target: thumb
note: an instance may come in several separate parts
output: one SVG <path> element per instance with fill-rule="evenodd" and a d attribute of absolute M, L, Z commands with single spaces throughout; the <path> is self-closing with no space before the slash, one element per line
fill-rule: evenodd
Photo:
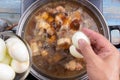
<path fill-rule="evenodd" d="M 86 61 L 87 62 L 92 61 L 96 61 L 97 58 L 98 60 L 98 57 L 93 50 L 90 44 L 87 43 L 84 39 L 80 39 L 78 42 L 80 52 L 81 52 L 83 56 Z"/>

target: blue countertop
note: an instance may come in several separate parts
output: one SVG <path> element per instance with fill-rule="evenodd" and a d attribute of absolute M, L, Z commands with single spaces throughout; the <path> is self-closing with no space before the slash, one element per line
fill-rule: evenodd
<path fill-rule="evenodd" d="M 103 0 L 103 12 L 104 16 L 107 21 L 108 25 L 120 25 L 120 0 Z"/>
<path fill-rule="evenodd" d="M 93 3 L 97 3 L 96 6 L 100 6 L 100 11 L 104 13 L 103 14 L 109 26 L 110 25 L 120 25 L 120 0 L 89 0 L 93 2 Z M 0 0 L 0 18 L 4 18 L 9 20 L 14 23 L 17 23 L 19 21 L 22 11 L 21 12 L 22 6 L 22 1 L 28 2 L 27 3 L 27 5 L 29 1 L 27 0 Z M 30 1 L 34 1 L 36 0 L 32 0 Z"/>

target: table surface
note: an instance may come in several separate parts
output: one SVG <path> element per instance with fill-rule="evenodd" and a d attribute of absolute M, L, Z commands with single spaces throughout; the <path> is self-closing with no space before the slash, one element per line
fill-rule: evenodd
<path fill-rule="evenodd" d="M 120 25 L 120 0 L 103 0 L 103 12 L 104 16 L 107 21 L 108 25 Z"/>
<path fill-rule="evenodd" d="M 14 23 L 18 23 L 19 20 L 21 15 L 21 6 L 22 0 L 0 0 L 0 18 L 2 18 L 6 19 L 10 21 L 14 24 Z M 100 4 L 101 9 L 102 8 L 101 12 L 102 11 L 104 16 L 107 21 L 108 25 L 120 25 L 120 0 L 100 0 L 101 1 Z M 89 0 L 92 1 L 97 2 L 97 0 Z M 98 6 L 97 4 L 96 6 Z"/>
<path fill-rule="evenodd" d="M 21 4 L 21 0 L 0 0 L 0 18 L 6 19 L 14 24 L 15 22 L 15 24 L 18 23 L 19 19 L 20 19 L 20 15 L 21 9 L 20 10 Z"/>
<path fill-rule="evenodd" d="M 91 0 L 89 1 L 97 2 L 97 5 L 95 6 L 98 6 L 100 2 L 100 7 L 102 8 L 101 12 L 102 11 L 105 18 L 109 26 L 110 25 L 120 25 L 120 0 L 99 0 L 99 2 L 96 0 Z M 21 15 L 20 16 L 21 10 L 21 6 L 22 0 L 0 0 L 0 18 L 4 18 L 9 20 L 13 22 L 14 23 L 18 22 Z"/>

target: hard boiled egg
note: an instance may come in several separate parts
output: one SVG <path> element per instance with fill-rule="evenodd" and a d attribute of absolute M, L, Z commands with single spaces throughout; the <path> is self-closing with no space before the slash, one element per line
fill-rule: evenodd
<path fill-rule="evenodd" d="M 8 65 L 1 63 L 0 64 L 0 80 L 13 80 L 15 77 L 15 73 L 13 69 Z"/>
<path fill-rule="evenodd" d="M 29 67 L 29 61 L 25 62 L 20 62 L 13 59 L 11 63 L 11 66 L 13 70 L 17 73 L 22 73 L 26 71 Z"/>
<path fill-rule="evenodd" d="M 83 58 L 83 57 L 80 52 L 77 51 L 75 47 L 76 46 L 71 45 L 69 49 L 70 52 L 72 56 L 73 56 L 77 58 Z"/>
<path fill-rule="evenodd" d="M 78 43 L 79 38 L 80 39 L 84 39 L 88 44 L 90 44 L 90 40 L 89 39 L 84 33 L 79 31 L 80 32 L 76 32 L 72 37 L 72 41 L 73 45 L 77 48 L 79 48 Z M 81 46 L 82 46 L 82 45 L 81 44 Z"/>
<path fill-rule="evenodd" d="M 14 59 L 21 62 L 25 62 L 29 60 L 29 56 L 27 48 L 25 45 L 19 38 L 15 37 L 12 37 L 8 39 L 7 38 L 6 43 L 10 56 Z"/>
<path fill-rule="evenodd" d="M 90 44 L 90 40 L 89 39 L 84 33 L 79 31 L 80 32 L 76 32 L 72 37 L 72 41 L 73 45 L 70 46 L 69 49 L 71 55 L 77 58 L 83 58 L 83 57 L 80 52 L 79 52 L 75 49 L 80 47 L 78 45 L 78 41 L 79 39 L 83 39 L 89 44 Z M 81 44 L 80 46 L 82 46 Z"/>
<path fill-rule="evenodd" d="M 8 64 L 10 64 L 12 59 L 8 53 L 7 53 L 5 57 L 1 62 L 2 63 L 10 65 Z"/>
<path fill-rule="evenodd" d="M 6 54 L 6 46 L 4 40 L 3 41 L 0 37 L 0 60 L 1 62 L 4 58 Z"/>

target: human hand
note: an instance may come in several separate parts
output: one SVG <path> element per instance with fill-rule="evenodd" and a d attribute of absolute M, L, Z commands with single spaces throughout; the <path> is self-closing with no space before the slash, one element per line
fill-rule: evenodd
<path fill-rule="evenodd" d="M 79 50 L 82 54 L 83 55 L 86 62 L 87 72 L 88 76 L 90 80 L 119 80 L 119 67 L 120 63 L 119 65 L 120 54 L 118 50 L 104 37 L 98 33 L 95 32 L 86 28 L 83 28 L 82 31 L 89 37 L 91 44 L 92 45 L 87 44 L 83 39 L 81 39 L 78 41 L 79 49 Z"/>

